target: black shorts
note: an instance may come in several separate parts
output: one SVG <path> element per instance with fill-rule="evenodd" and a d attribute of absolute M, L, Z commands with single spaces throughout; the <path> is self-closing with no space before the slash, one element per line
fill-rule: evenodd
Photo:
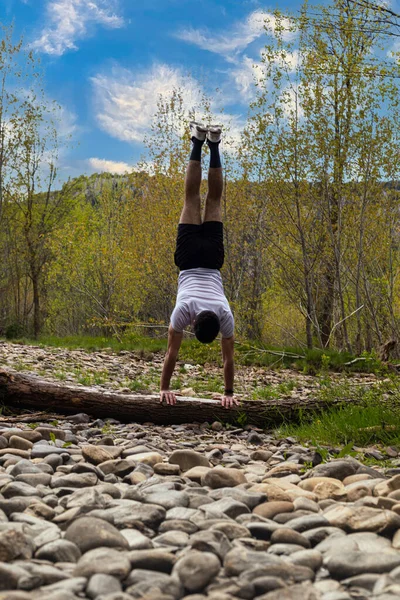
<path fill-rule="evenodd" d="M 183 270 L 198 268 L 221 269 L 224 262 L 223 224 L 219 221 L 207 221 L 200 225 L 190 224 L 178 224 L 178 230 L 176 248 L 174 256 L 176 266 L 182 271 Z"/>

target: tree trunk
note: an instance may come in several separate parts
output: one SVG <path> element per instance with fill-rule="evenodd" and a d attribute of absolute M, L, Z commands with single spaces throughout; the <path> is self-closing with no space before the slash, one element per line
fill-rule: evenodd
<path fill-rule="evenodd" d="M 104 418 L 111 417 L 126 422 L 150 422 L 162 425 L 221 420 L 223 422 L 230 422 L 242 427 L 247 424 L 255 425 L 263 428 L 277 425 L 288 419 L 295 419 L 306 410 L 314 411 L 326 408 L 326 402 L 313 398 L 282 398 L 278 400 L 256 401 L 243 401 L 240 406 L 228 410 L 222 407 L 219 400 L 179 397 L 176 406 L 160 404 L 158 395 L 126 394 L 96 390 L 92 388 L 67 385 L 46 381 L 35 375 L 29 375 L 0 368 L 0 401 L 8 407 L 50 411 L 54 413 L 73 414 L 81 412 Z"/>
<path fill-rule="evenodd" d="M 40 307 L 39 284 L 39 279 L 36 275 L 32 277 L 33 295 L 33 309 L 34 313 L 33 317 L 34 337 L 36 339 L 38 339 L 40 332 Z"/>
<path fill-rule="evenodd" d="M 321 330 L 321 337 L 323 348 L 328 348 L 332 326 L 333 318 L 335 283 L 335 275 L 334 266 L 331 261 L 329 261 L 322 279 L 325 287 L 323 295 L 321 315 L 319 319 Z"/>

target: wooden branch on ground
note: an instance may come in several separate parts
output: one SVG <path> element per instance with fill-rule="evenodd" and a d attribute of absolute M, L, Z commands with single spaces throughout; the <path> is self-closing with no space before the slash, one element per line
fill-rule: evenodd
<path fill-rule="evenodd" d="M 265 353 L 280 357 L 282 359 L 286 357 L 290 358 L 305 359 L 305 355 L 301 355 L 289 352 L 283 351 L 275 351 L 267 349 L 255 347 L 256 346 L 245 346 L 250 350 L 248 351 L 253 350 L 260 353 Z M 234 344 L 240 345 L 244 345 L 243 343 L 237 340 L 235 340 Z"/>
<path fill-rule="evenodd" d="M 346 367 L 347 366 L 350 366 L 358 362 L 364 361 L 368 361 L 375 360 L 371 357 L 358 357 L 348 362 L 344 363 Z"/>
<path fill-rule="evenodd" d="M 10 415 L 2 413 L 0 417 L 0 428 L 4 425 L 11 423 L 34 423 L 44 421 L 49 421 L 64 420 L 68 419 L 68 416 L 57 413 L 52 413 L 45 411 L 38 411 L 27 410 L 24 412 L 20 410 L 10 409 Z"/>
<path fill-rule="evenodd" d="M 363 432 L 368 432 L 387 431 L 394 431 L 399 428 L 398 427 L 394 425 L 390 425 L 382 424 L 383 425 L 359 428 L 358 431 Z"/>
<path fill-rule="evenodd" d="M 44 380 L 38 376 L 0 368 L 0 401 L 9 408 L 20 409 L 46 410 L 52 413 L 73 414 L 81 412 L 101 418 L 114 418 L 123 422 L 149 422 L 165 425 L 219 420 L 240 425 L 249 424 L 261 427 L 277 425 L 298 415 L 299 411 L 318 411 L 327 407 L 326 402 L 313 398 L 301 398 L 283 397 L 277 400 L 243 401 L 240 406 L 229 409 L 223 408 L 218 400 L 187 397 L 179 396 L 176 406 L 160 404 L 158 395 L 128 394 L 118 392 L 101 391 L 97 389 L 75 385 L 68 385 Z M 343 403 L 343 398 L 336 403 Z"/>

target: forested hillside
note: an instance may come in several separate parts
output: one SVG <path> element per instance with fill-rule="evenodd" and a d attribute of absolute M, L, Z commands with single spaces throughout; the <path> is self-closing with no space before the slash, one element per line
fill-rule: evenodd
<path fill-rule="evenodd" d="M 398 56 L 388 57 L 383 44 L 389 24 L 367 5 L 337 1 L 319 10 L 317 18 L 306 8 L 290 20 L 277 14 L 274 40 L 268 38 L 257 75 L 257 99 L 249 105 L 248 119 L 243 131 L 227 131 L 223 148 L 225 175 L 224 208 L 226 257 L 223 273 L 226 292 L 234 311 L 238 336 L 277 345 L 334 347 L 360 353 L 398 336 L 400 321 L 399 288 L 400 161 L 399 76 Z M 167 324 L 175 301 L 177 273 L 173 260 L 176 228 L 183 201 L 184 175 L 190 147 L 187 126 L 190 117 L 204 118 L 208 123 L 217 120 L 209 98 L 199 99 L 201 108 L 194 113 L 185 112 L 181 89 L 160 100 L 151 135 L 145 141 L 146 158 L 141 167 L 121 177 L 108 174 L 85 176 L 57 185 L 57 151 L 56 128 L 50 128 L 47 114 L 52 111 L 40 96 L 25 96 L 22 101 L 14 91 L 13 57 L 21 59 L 22 47 L 13 45 L 9 32 L 5 31 L 0 60 L 3 65 L 3 90 L 0 100 L 0 335 L 17 336 L 48 332 L 60 335 L 83 333 L 111 335 L 132 330 L 137 324 Z M 30 80 L 35 87 L 35 65 L 29 64 Z"/>

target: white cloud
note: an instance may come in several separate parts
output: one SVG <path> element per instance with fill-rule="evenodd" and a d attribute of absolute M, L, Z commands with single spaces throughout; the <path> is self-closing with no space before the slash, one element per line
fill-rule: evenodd
<path fill-rule="evenodd" d="M 288 66 L 288 70 L 291 72 L 295 72 L 298 67 L 299 67 L 300 61 L 300 55 L 298 50 L 294 50 L 292 53 L 288 52 L 286 54 L 284 62 Z"/>
<path fill-rule="evenodd" d="M 225 113 L 222 106 L 227 103 L 225 97 L 218 95 L 213 98 L 210 103 L 210 110 L 213 115 L 205 115 L 202 111 L 201 100 L 204 94 L 202 87 L 193 77 L 185 75 L 180 69 L 163 64 L 155 64 L 152 68 L 139 73 L 116 66 L 108 74 L 100 74 L 91 79 L 94 89 L 94 106 L 96 118 L 102 129 L 115 138 L 132 143 L 141 143 L 150 132 L 154 116 L 157 111 L 160 97 L 167 101 L 171 97 L 174 91 L 179 91 L 182 98 L 182 109 L 184 116 L 182 123 L 182 130 L 176 132 L 181 135 L 189 120 L 195 113 L 195 118 L 200 121 L 210 119 L 223 125 L 226 132 L 224 148 L 228 151 L 239 142 L 244 123 L 242 116 Z"/>
<path fill-rule="evenodd" d="M 246 102 L 250 102 L 255 95 L 255 85 L 265 81 L 265 68 L 260 57 L 254 59 L 243 54 L 243 50 L 250 44 L 260 37 L 263 33 L 271 34 L 277 30 L 286 42 L 295 36 L 294 23 L 289 19 L 285 17 L 278 18 L 274 15 L 263 10 L 259 9 L 249 14 L 244 21 L 236 23 L 231 29 L 221 33 L 195 29 L 182 30 L 176 34 L 178 38 L 198 46 L 203 49 L 220 54 L 232 65 L 228 73 L 242 99 Z M 293 72 L 298 62 L 298 57 L 296 52 L 286 54 L 285 61 L 281 61 L 281 66 L 286 68 L 288 73 Z"/>
<path fill-rule="evenodd" d="M 157 104 L 161 95 L 165 98 L 169 98 L 174 90 L 182 89 L 183 107 L 187 112 L 195 109 L 198 104 L 201 93 L 201 89 L 199 85 L 192 77 L 184 75 L 180 70 L 161 64 L 155 64 L 150 71 L 138 73 L 115 66 L 109 74 L 101 74 L 92 78 L 94 89 L 94 98 L 96 117 L 102 129 L 114 137 L 124 141 L 133 142 L 142 142 L 145 136 L 149 132 L 153 117 L 157 110 Z"/>
<path fill-rule="evenodd" d="M 238 90 L 244 101 L 249 102 L 254 99 L 256 90 L 255 86 L 263 84 L 267 87 L 269 83 L 266 77 L 266 68 L 262 60 L 255 60 L 245 55 L 240 60 L 235 61 L 235 67 L 232 68 L 229 73 L 234 82 L 235 86 Z M 286 52 L 285 56 L 280 58 L 275 61 L 277 65 L 289 75 L 294 73 L 299 64 L 299 54 L 296 49 L 292 52 Z M 260 53 L 263 54 L 263 48 Z"/>
<path fill-rule="evenodd" d="M 131 173 L 134 169 L 134 167 L 124 162 L 118 162 L 110 160 L 103 159 L 97 158 L 91 158 L 87 160 L 87 163 L 91 169 L 92 169 L 96 172 L 103 172 L 119 174 Z"/>
<path fill-rule="evenodd" d="M 58 105 L 51 116 L 55 120 L 53 121 L 57 134 L 57 143 L 54 151 L 50 148 L 46 150 L 43 156 L 43 165 L 54 163 L 59 172 L 63 170 L 69 159 L 73 147 L 76 141 L 77 136 L 82 132 L 82 128 L 77 124 L 77 115 L 63 105 Z"/>
<path fill-rule="evenodd" d="M 41 116 L 37 124 L 38 128 L 37 133 L 40 140 L 45 143 L 46 148 L 43 154 L 43 163 L 49 162 L 53 162 L 55 157 L 57 166 L 61 164 L 63 158 L 68 154 L 70 145 L 74 143 L 76 137 L 82 132 L 82 127 L 78 126 L 77 116 L 71 109 L 53 100 L 46 94 L 42 91 L 23 88 L 19 91 L 21 101 L 25 101 L 35 106 L 42 104 Z M 14 134 L 18 135 L 18 128 L 14 128 Z M 41 148 L 41 144 L 38 144 L 37 149 Z"/>
<path fill-rule="evenodd" d="M 265 73 L 263 64 L 252 59 L 246 56 L 245 55 L 241 62 L 236 64 L 236 66 L 229 72 L 234 81 L 235 85 L 243 99 L 246 101 L 250 101 L 254 97 L 255 87 L 255 83 L 261 83 L 264 79 L 264 73 Z"/>
<path fill-rule="evenodd" d="M 182 30 L 176 34 L 176 37 L 201 48 L 215 53 L 224 55 L 226 59 L 231 60 L 231 53 L 237 53 L 243 50 L 250 44 L 263 34 L 264 31 L 271 32 L 275 30 L 278 25 L 278 21 L 273 14 L 261 10 L 257 10 L 249 14 L 245 21 L 235 24 L 230 31 L 223 33 L 212 33 L 206 30 L 202 30 L 190 28 Z M 290 20 L 284 17 L 279 24 L 284 30 L 282 36 L 287 37 L 291 35 L 290 31 Z"/>
<path fill-rule="evenodd" d="M 245 122 L 242 115 L 234 115 L 226 113 L 222 113 L 219 117 L 219 122 L 223 128 L 222 147 L 221 145 L 222 154 L 225 152 L 232 152 L 239 147 L 241 140 L 245 124 Z"/>
<path fill-rule="evenodd" d="M 45 53 L 60 56 L 68 50 L 77 50 L 76 41 L 82 39 L 90 34 L 89 29 L 95 25 L 99 25 L 110 28 L 117 28 L 122 27 L 124 23 L 123 18 L 116 13 L 116 0 L 48 0 L 47 11 L 47 23 L 39 38 L 32 43 L 31 47 Z"/>
<path fill-rule="evenodd" d="M 63 105 L 59 105 L 55 113 L 56 121 L 56 127 L 60 141 L 64 142 L 68 142 L 75 135 L 81 130 L 77 123 L 77 115 Z"/>
<path fill-rule="evenodd" d="M 125 162 L 96 158 L 94 157 L 86 160 L 85 162 L 92 172 L 105 172 L 120 175 L 128 174 L 134 172 L 145 172 L 153 176 L 155 172 L 155 167 L 153 162 L 144 159 L 134 164 L 129 164 Z"/>

